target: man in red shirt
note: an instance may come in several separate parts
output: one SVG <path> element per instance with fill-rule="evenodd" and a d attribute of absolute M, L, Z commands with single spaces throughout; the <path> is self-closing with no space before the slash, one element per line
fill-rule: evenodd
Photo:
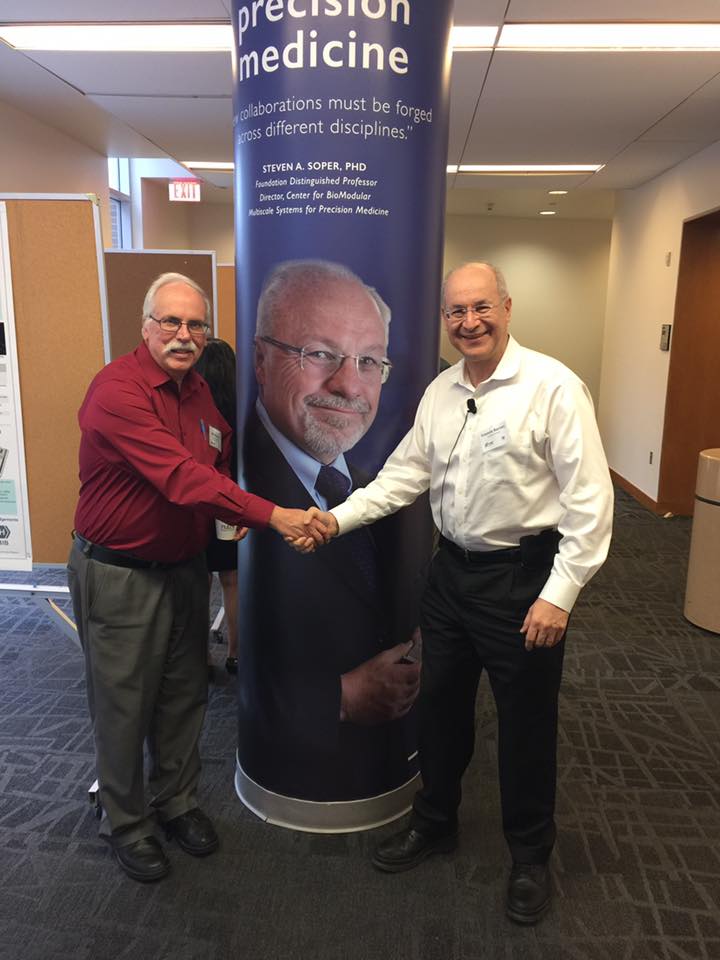
<path fill-rule="evenodd" d="M 170 863 L 157 839 L 144 799 L 143 744 L 148 744 L 150 804 L 166 832 L 188 853 L 201 857 L 216 850 L 219 840 L 210 819 L 198 808 L 196 794 L 200 771 L 198 744 L 207 702 L 206 648 L 209 600 L 204 555 L 214 518 L 238 526 L 238 540 L 249 528 L 271 527 L 284 536 L 303 535 L 303 510 L 287 510 L 240 489 L 229 477 L 230 429 L 215 407 L 207 383 L 191 369 L 202 352 L 209 329 L 210 303 L 199 285 L 180 274 L 163 274 L 150 286 L 143 306 L 142 343 L 136 350 L 111 362 L 94 377 L 79 413 L 81 436 L 79 459 L 81 486 L 68 574 L 77 626 L 85 654 L 88 697 L 93 725 L 103 818 L 99 832 L 110 842 L 121 869 L 138 881 L 158 880 L 168 872 Z M 320 543 L 323 528 L 318 524 L 314 535 Z"/>

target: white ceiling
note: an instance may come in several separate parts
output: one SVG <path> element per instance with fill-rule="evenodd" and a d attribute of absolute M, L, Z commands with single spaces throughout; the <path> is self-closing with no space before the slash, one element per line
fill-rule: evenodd
<path fill-rule="evenodd" d="M 449 163 L 605 163 L 605 168 L 595 175 L 511 178 L 462 175 L 448 177 L 448 211 L 462 213 L 491 211 L 494 216 L 533 216 L 548 203 L 548 189 L 569 189 L 568 197 L 553 198 L 560 217 L 611 217 L 613 191 L 641 184 L 720 138 L 720 53 L 577 53 L 496 51 L 455 53 L 452 73 Z M 0 43 L 0 98 L 107 155 L 232 161 L 231 55 L 222 53 L 19 53 Z M 720 0 L 621 0 L 455 0 L 455 23 L 483 25 L 525 21 L 689 20 L 702 22 L 720 19 Z M 0 7 L 0 22 L 77 21 L 229 21 L 230 0 L 59 0 L 5 0 Z M 231 190 L 215 189 L 213 199 L 231 201 Z M 212 182 L 228 185 L 229 178 L 213 176 Z"/>

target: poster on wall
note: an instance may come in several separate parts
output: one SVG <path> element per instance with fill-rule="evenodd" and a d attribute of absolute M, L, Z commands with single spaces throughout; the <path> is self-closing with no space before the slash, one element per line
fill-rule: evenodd
<path fill-rule="evenodd" d="M 32 561 L 21 405 L 15 332 L 6 209 L 5 203 L 0 203 L 0 570 L 31 570 Z"/>
<path fill-rule="evenodd" d="M 450 0 L 279 0 L 263 4 L 235 1 L 233 8 L 237 274 L 240 451 L 242 485 L 282 506 L 330 508 L 370 480 L 411 425 L 417 402 L 437 370 L 448 112 Z M 411 799 L 418 770 L 415 716 L 406 699 L 419 673 L 418 604 L 433 537 L 427 500 L 421 497 L 413 506 L 370 527 L 339 538 L 307 557 L 294 553 L 273 533 L 252 534 L 240 550 L 241 635 L 239 697 L 238 793 L 260 815 L 301 829 L 360 829 L 401 814 Z"/>

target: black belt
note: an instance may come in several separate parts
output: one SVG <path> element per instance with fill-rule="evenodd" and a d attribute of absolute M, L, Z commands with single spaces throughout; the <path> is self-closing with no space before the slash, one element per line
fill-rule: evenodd
<path fill-rule="evenodd" d="M 122 567 L 137 569 L 166 569 L 177 566 L 188 561 L 170 563 L 148 560 L 134 556 L 134 555 L 95 544 L 73 531 L 73 538 L 78 547 L 85 557 L 107 564 Z"/>
<path fill-rule="evenodd" d="M 485 551 L 468 551 L 441 535 L 440 540 L 440 546 L 457 558 L 469 563 L 518 562 L 521 558 L 521 552 L 520 547 L 504 548 Z"/>
<path fill-rule="evenodd" d="M 485 551 L 469 551 L 459 546 L 444 536 L 440 535 L 440 548 L 446 550 L 453 556 L 467 563 L 476 563 L 480 564 L 521 562 L 527 565 L 550 562 L 557 551 L 557 546 L 560 539 L 559 533 L 553 529 L 547 529 L 536 535 L 528 535 L 521 538 L 519 546 Z"/>

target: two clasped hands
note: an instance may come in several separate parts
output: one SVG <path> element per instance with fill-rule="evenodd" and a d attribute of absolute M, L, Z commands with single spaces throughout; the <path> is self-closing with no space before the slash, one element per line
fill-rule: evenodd
<path fill-rule="evenodd" d="M 283 508 L 276 505 L 270 517 L 269 526 L 281 535 L 286 542 L 302 553 L 312 552 L 316 547 L 327 543 L 339 532 L 337 522 L 332 514 L 321 511 L 314 507 L 307 510 L 292 508 Z M 232 540 L 242 541 L 249 532 L 249 527 L 238 527 Z"/>
<path fill-rule="evenodd" d="M 338 522 L 332 513 L 323 511 L 316 507 L 312 507 L 304 511 L 300 510 L 289 511 L 300 516 L 294 519 L 291 532 L 283 533 L 284 541 L 301 553 L 312 553 L 317 547 L 328 543 L 331 539 L 339 534 Z"/>

